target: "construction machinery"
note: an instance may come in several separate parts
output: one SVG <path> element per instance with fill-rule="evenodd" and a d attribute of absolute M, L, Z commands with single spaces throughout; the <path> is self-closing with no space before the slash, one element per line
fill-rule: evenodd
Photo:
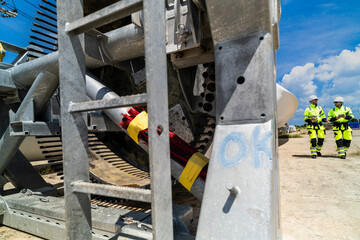
<path fill-rule="evenodd" d="M 2 189 L 0 200 L 0 223 L 48 239 L 277 239 L 281 237 L 279 215 L 277 139 L 277 126 L 285 123 L 297 109 L 297 100 L 291 93 L 276 84 L 275 51 L 279 48 L 278 23 L 280 16 L 280 2 L 276 0 L 157 0 L 55 1 L 44 0 L 32 32 L 30 46 L 25 49 L 3 42 L 4 50 L 18 53 L 18 57 L 10 64 L 0 63 L 0 87 L 1 99 L 0 182 Z M 175 186 L 181 185 L 202 203 L 198 225 L 193 220 L 193 209 L 172 196 Z M 5 187 L 11 183 L 15 188 L 9 190 Z"/>

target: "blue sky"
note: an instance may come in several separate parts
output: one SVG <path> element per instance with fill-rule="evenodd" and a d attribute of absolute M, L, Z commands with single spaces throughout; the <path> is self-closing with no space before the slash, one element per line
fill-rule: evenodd
<path fill-rule="evenodd" d="M 344 105 L 351 107 L 356 118 L 360 118 L 360 4 L 360 0 L 326 1 L 318 0 L 314 1 L 306 0 L 282 0 L 282 16 L 280 22 L 280 48 L 277 52 L 277 82 L 290 91 L 298 98 L 299 106 L 297 111 L 289 123 L 299 125 L 303 125 L 303 111 L 309 105 L 308 97 L 313 94 L 317 95 L 319 99 L 319 105 L 323 106 L 326 115 L 330 108 L 334 107 L 333 100 L 335 96 L 343 96 L 345 100 Z"/>
<path fill-rule="evenodd" d="M 40 4 L 54 11 L 54 8 L 44 3 L 40 0 L 6 0 L 7 5 L 0 5 L 2 7 L 11 10 L 14 4 L 18 10 L 18 16 L 15 18 L 0 18 L 0 40 L 22 47 L 26 48 L 31 40 L 29 36 L 34 34 L 29 29 L 34 28 L 33 24 L 34 20 L 34 16 L 40 16 L 36 12 L 37 10 L 45 12 L 37 6 Z M 9 52 L 8 51 L 3 61 L 9 63 L 13 60 L 16 55 Z M 54 0 L 48 0 L 52 3 L 54 3 Z M 41 18 L 46 19 L 45 16 Z"/>
<path fill-rule="evenodd" d="M 360 0 L 314 0 L 282 0 L 282 14 L 280 22 L 280 48 L 277 52 L 277 82 L 290 91 L 298 98 L 299 106 L 297 111 L 289 123 L 299 125 L 303 124 L 303 112 L 308 104 L 307 97 L 315 93 L 319 98 L 319 105 L 323 106 L 326 113 L 333 107 L 332 99 L 339 94 L 345 98 L 345 105 L 351 107 L 356 117 L 360 119 Z M 28 46 L 30 31 L 33 21 L 20 14 L 17 18 L 0 18 L 0 39 L 22 47 Z M 7 4 L 14 5 L 23 13 L 33 17 L 38 9 L 34 7 L 44 3 L 39 0 L 6 0 Z M 3 61 L 10 62 L 14 55 L 8 53 Z"/>

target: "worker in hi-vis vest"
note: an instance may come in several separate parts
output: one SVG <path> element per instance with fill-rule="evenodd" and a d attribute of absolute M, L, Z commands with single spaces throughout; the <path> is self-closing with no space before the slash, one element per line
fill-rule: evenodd
<path fill-rule="evenodd" d="M 322 148 L 325 136 L 325 127 L 324 127 L 322 122 L 326 120 L 326 116 L 323 111 L 323 109 L 319 106 L 318 105 L 318 100 L 317 96 L 313 95 L 309 97 L 310 106 L 305 109 L 304 114 L 304 120 L 307 124 L 307 129 L 310 136 L 310 148 L 311 156 L 312 158 L 316 158 L 318 156 L 322 156 L 321 152 L 320 152 Z"/>
<path fill-rule="evenodd" d="M 335 107 L 329 111 L 328 115 L 328 119 L 331 123 L 332 121 L 334 136 L 335 134 L 335 140 L 337 147 L 338 156 L 343 159 L 345 159 L 347 150 L 349 149 L 352 138 L 352 130 L 348 124 L 349 120 L 355 117 L 354 116 L 350 108 L 343 106 L 344 99 L 341 97 L 336 97 L 334 100 Z"/>

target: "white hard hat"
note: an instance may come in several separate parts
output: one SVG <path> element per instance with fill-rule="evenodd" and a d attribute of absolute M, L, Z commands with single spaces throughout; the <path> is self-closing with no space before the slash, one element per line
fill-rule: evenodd
<path fill-rule="evenodd" d="M 316 99 L 317 99 L 319 98 L 315 95 L 311 95 L 309 98 L 309 101 Z"/>
<path fill-rule="evenodd" d="M 344 98 L 339 96 L 335 98 L 334 101 L 335 102 L 342 102 L 343 103 L 344 102 Z"/>

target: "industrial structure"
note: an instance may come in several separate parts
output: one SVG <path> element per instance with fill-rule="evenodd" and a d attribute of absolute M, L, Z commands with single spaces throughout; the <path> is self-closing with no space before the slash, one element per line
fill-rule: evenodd
<path fill-rule="evenodd" d="M 26 49 L 0 41 L 5 51 L 15 52 L 19 56 L 10 64 L 0 63 L 0 136 L 0 223 L 48 239 L 280 239 L 281 235 L 279 218 L 277 136 L 277 127 L 284 124 L 296 112 L 297 100 L 291 93 L 276 84 L 275 53 L 279 46 L 278 23 L 280 16 L 280 0 L 143 0 L 67 1 L 43 0 L 32 32 L 30 46 Z M 190 234 L 188 228 L 192 221 L 192 207 L 172 204 L 172 186 L 175 180 L 202 202 L 196 234 Z M 46 177 L 50 172 L 60 183 L 54 184 Z M 4 188 L 9 182 L 16 188 L 10 191 Z"/>

